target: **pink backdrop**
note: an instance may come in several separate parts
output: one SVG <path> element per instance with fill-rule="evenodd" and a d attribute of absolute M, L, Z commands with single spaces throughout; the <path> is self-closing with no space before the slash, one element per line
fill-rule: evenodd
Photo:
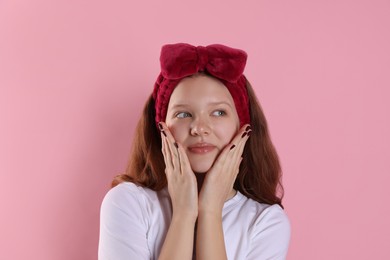
<path fill-rule="evenodd" d="M 244 49 L 250 54 L 246 74 L 254 86 L 268 118 L 272 135 L 283 164 L 285 191 L 285 206 L 292 223 L 292 238 L 288 259 L 390 259 L 390 202 L 390 148 L 390 4 L 389 0 L 257 1 L 233 1 L 229 0 L 188 2 L 180 0 L 160 1 L 128 1 L 2 0 L 0 4 L 0 228 L 0 259 L 96 259 L 98 242 L 99 206 L 113 176 L 124 170 L 135 124 L 146 97 L 151 93 L 153 83 L 159 71 L 158 55 L 162 44 L 182 41 L 202 45 L 218 42 Z"/>

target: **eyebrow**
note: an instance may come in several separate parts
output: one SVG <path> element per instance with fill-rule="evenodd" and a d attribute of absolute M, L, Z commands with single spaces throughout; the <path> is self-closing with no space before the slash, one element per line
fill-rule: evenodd
<path fill-rule="evenodd" d="M 227 102 L 223 101 L 219 102 L 211 102 L 206 105 L 211 106 L 225 105 L 229 106 L 231 109 L 232 107 L 232 105 Z M 178 108 L 185 107 L 183 108 L 190 106 L 189 104 L 183 103 L 178 103 L 180 104 L 176 104 L 172 106 L 172 109 L 176 109 Z"/>

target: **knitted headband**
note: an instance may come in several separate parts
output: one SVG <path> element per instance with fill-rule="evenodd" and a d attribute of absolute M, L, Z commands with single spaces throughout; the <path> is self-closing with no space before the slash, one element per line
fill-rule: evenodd
<path fill-rule="evenodd" d="M 160 58 L 161 68 L 161 72 L 156 81 L 153 92 L 153 98 L 155 102 L 155 110 L 156 114 L 155 118 L 156 124 L 161 121 L 165 121 L 170 97 L 174 89 L 183 78 L 194 74 L 198 72 L 205 72 L 218 79 L 227 87 L 234 101 L 240 122 L 240 126 L 250 123 L 248 97 L 246 87 L 246 79 L 243 73 L 248 55 L 243 51 L 218 44 L 210 45 L 205 47 L 201 46 L 197 47 L 184 43 L 163 45 Z"/>

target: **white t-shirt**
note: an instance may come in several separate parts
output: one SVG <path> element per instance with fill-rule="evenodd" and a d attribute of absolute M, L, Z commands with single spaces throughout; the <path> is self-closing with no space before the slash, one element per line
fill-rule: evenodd
<path fill-rule="evenodd" d="M 143 259 L 158 259 L 172 216 L 172 209 L 167 188 L 157 192 L 147 188 L 139 187 L 132 183 L 126 182 L 118 185 L 110 190 L 106 195 L 102 203 L 100 224 L 99 255 L 100 260 Z M 251 259 L 286 259 L 290 236 L 290 226 L 288 218 L 282 208 L 278 205 L 261 204 L 238 193 L 232 198 L 225 202 L 223 209 L 223 228 L 227 257 L 232 260 Z"/>

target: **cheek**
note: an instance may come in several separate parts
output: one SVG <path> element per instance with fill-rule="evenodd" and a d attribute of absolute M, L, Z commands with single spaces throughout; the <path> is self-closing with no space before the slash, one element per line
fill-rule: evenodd
<path fill-rule="evenodd" d="M 224 124 L 222 124 L 215 126 L 215 132 L 218 133 L 219 138 L 224 144 L 225 145 L 231 142 L 231 141 L 235 136 L 237 133 L 239 129 L 239 125 L 234 122 L 227 122 Z"/>
<path fill-rule="evenodd" d="M 225 140 L 226 144 L 230 143 L 233 140 L 237 133 L 237 129 L 236 131 L 233 127 L 231 131 L 226 131 L 225 134 Z"/>
<path fill-rule="evenodd" d="M 171 124 L 167 125 L 172 135 L 176 141 L 181 142 L 183 141 L 186 135 L 186 129 L 187 129 L 185 125 L 177 123 L 173 123 Z"/>

